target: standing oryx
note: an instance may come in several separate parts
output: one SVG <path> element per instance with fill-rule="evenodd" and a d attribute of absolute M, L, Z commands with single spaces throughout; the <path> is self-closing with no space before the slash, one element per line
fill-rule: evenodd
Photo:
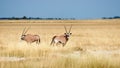
<path fill-rule="evenodd" d="M 58 44 L 62 44 L 64 46 L 67 42 L 68 41 L 70 36 L 72 33 L 70 33 L 72 26 L 71 24 L 69 31 L 68 33 L 65 25 L 64 27 L 66 32 L 67 33 L 63 33 L 65 34 L 59 36 L 55 36 L 52 38 L 51 45 L 53 44 L 53 46 L 56 42 L 56 46 Z"/>
<path fill-rule="evenodd" d="M 32 44 L 30 43 L 36 42 L 36 44 L 39 44 L 40 42 L 40 36 L 38 35 L 26 34 L 26 32 L 27 32 L 29 28 L 28 29 L 24 28 L 24 29 L 21 36 L 21 40 L 27 41 L 25 42 Z M 25 32 L 25 30 L 26 30 L 26 31 Z"/>

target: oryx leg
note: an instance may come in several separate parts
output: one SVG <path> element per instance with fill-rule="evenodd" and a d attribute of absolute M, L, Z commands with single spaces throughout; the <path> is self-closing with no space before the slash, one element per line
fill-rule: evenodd
<path fill-rule="evenodd" d="M 57 41 L 56 46 L 58 46 L 60 42 L 58 42 Z"/>
<path fill-rule="evenodd" d="M 36 44 L 38 44 L 39 46 L 40 42 L 40 40 L 39 38 L 36 42 Z"/>
<path fill-rule="evenodd" d="M 54 45 L 53 46 L 57 43 L 53 40 L 50 45 Z"/>
<path fill-rule="evenodd" d="M 67 44 L 66 43 L 62 43 L 63 47 Z"/>
<path fill-rule="evenodd" d="M 39 43 L 37 39 L 36 43 L 38 46 Z"/>
<path fill-rule="evenodd" d="M 59 45 L 63 43 L 60 41 L 59 40 L 56 44 L 57 47 Z"/>
<path fill-rule="evenodd" d="M 55 42 L 54 40 L 52 43 L 53 47 L 55 43 Z"/>

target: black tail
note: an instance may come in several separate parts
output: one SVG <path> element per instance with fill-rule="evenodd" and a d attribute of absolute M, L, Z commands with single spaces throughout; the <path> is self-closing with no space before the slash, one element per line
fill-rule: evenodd
<path fill-rule="evenodd" d="M 39 46 L 40 42 L 40 40 L 39 38 L 36 42 L 36 44 L 38 44 Z"/>
<path fill-rule="evenodd" d="M 51 44 L 52 46 L 52 42 L 53 43 L 55 38 L 57 37 L 55 35 L 52 39 L 50 46 Z"/>
<path fill-rule="evenodd" d="M 40 38 L 38 41 L 39 45 L 40 43 Z"/>

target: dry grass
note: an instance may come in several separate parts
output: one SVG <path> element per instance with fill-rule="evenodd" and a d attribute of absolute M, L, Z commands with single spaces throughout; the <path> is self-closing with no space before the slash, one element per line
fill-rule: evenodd
<path fill-rule="evenodd" d="M 13 20 L 9 21 L 6 20 L 0 21 L 0 68 L 118 68 L 120 67 L 119 63 L 120 63 L 120 38 L 120 20 L 118 19 L 114 20 L 64 20 L 60 21 L 54 20 L 55 21 L 49 20 L 30 20 L 32 21 L 26 20 L 21 20 L 17 21 Z M 65 31 L 63 25 L 67 25 L 68 29 L 71 24 L 73 25 L 72 32 L 73 33 L 65 47 L 59 46 L 50 46 L 51 38 L 55 35 L 63 34 Z M 29 29 L 28 33 L 41 35 L 40 36 L 41 38 L 41 42 L 39 46 L 34 43 L 30 45 L 28 45 L 25 41 L 21 41 L 20 38 L 22 32 L 24 28 L 24 27 L 28 27 L 31 26 L 30 31 Z M 16 60 L 16 58 L 14 58 L 12 57 L 17 57 L 17 59 L 22 58 L 25 58 L 21 60 Z M 10 60 L 12 59 L 15 61 Z"/>

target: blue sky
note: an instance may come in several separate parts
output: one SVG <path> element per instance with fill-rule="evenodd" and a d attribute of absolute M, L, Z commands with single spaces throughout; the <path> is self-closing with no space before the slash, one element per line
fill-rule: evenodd
<path fill-rule="evenodd" d="M 92 19 L 104 17 L 107 17 L 120 16 L 120 0 L 0 0 L 0 17 L 21 17 L 25 16 L 30 17 L 36 17 L 49 18 L 47 17 L 52 18 L 69 18 L 86 19 Z"/>

